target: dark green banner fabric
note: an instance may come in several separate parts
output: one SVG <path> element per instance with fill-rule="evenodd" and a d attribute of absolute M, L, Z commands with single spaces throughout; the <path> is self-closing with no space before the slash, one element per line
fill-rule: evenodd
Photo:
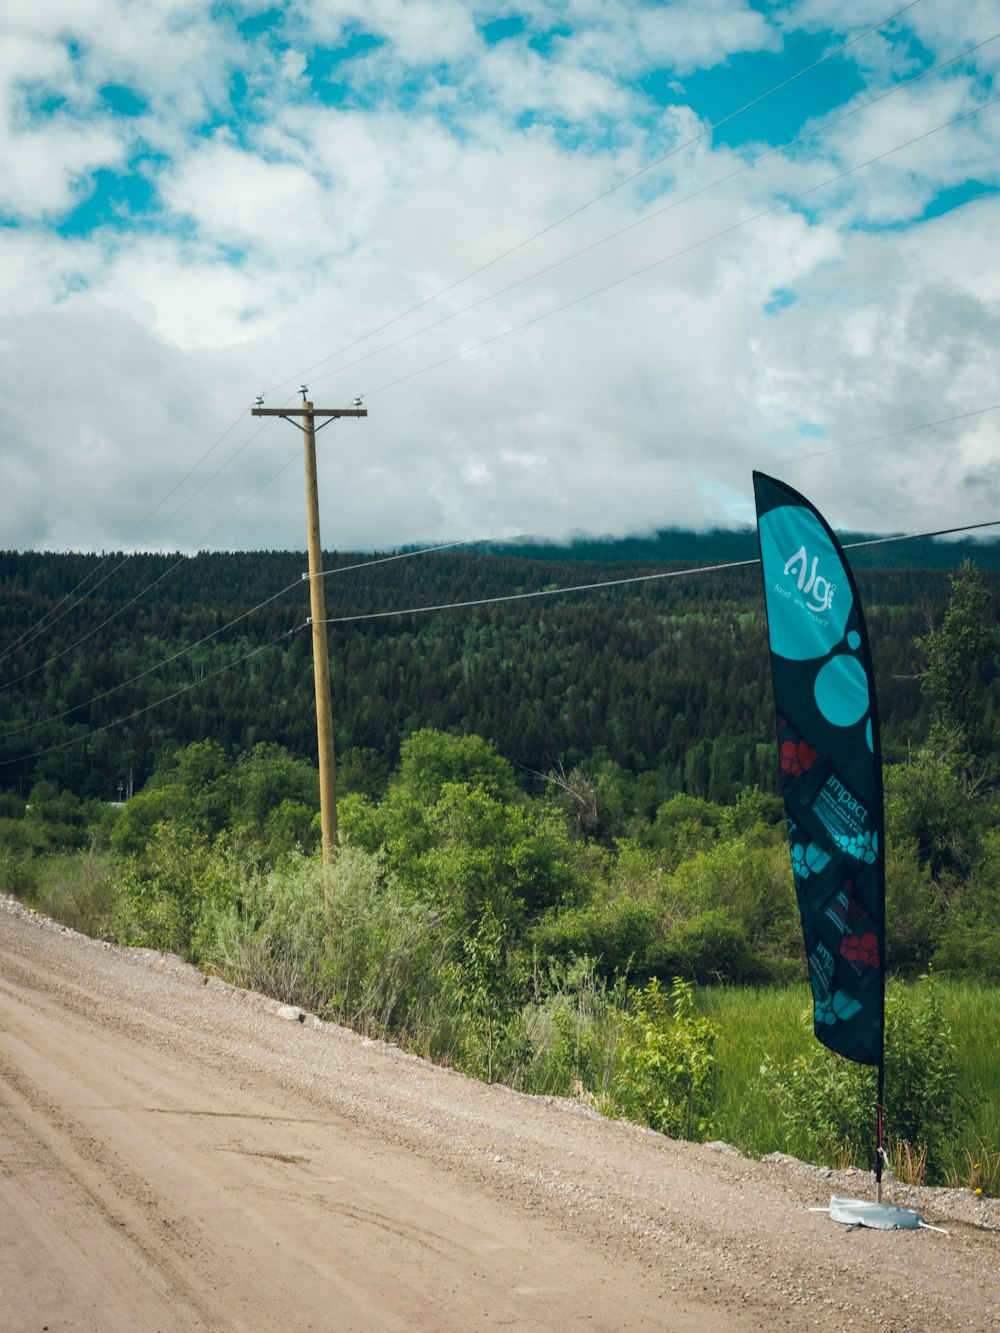
<path fill-rule="evenodd" d="M 814 1001 L 814 1025 L 817 1038 L 831 1049 L 859 1063 L 878 1065 L 882 1058 L 884 1006 L 884 826 L 878 716 L 868 638 L 854 580 L 838 540 L 814 507 L 802 496 L 781 482 L 754 472 L 754 481 L 777 723 L 778 751 L 794 878 Z"/>

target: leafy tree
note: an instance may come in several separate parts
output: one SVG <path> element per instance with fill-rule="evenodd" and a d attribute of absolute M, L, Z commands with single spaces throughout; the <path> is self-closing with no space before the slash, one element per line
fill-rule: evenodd
<path fill-rule="evenodd" d="M 920 680 L 922 691 L 933 707 L 932 746 L 937 752 L 951 755 L 962 768 L 969 769 L 975 757 L 981 757 L 996 738 L 983 732 L 987 685 L 996 677 L 997 655 L 1000 650 L 1000 630 L 991 611 L 992 598 L 979 569 L 966 559 L 951 580 L 951 596 L 941 623 L 915 642 L 926 660 Z"/>
<path fill-rule="evenodd" d="M 462 784 L 479 787 L 492 797 L 501 799 L 513 796 L 515 792 L 513 770 L 509 762 L 498 754 L 493 745 L 476 735 L 456 736 L 430 728 L 423 728 L 410 736 L 401 746 L 400 783 L 414 799 L 430 804 L 437 800 L 446 784 Z"/>
<path fill-rule="evenodd" d="M 473 933 L 466 937 L 461 946 L 461 960 L 452 968 L 451 977 L 459 1010 L 464 1020 L 459 1059 L 460 1066 L 468 1072 L 490 1083 L 510 1072 L 526 1055 L 524 1032 L 517 1021 L 518 984 L 509 955 L 510 946 L 507 928 L 487 903 Z"/>
<path fill-rule="evenodd" d="M 936 755 L 928 747 L 919 751 L 910 762 L 886 767 L 884 780 L 887 847 L 907 842 L 916 844 L 918 863 L 928 865 L 936 881 L 947 875 L 960 877 L 967 873 L 976 855 L 978 831 L 977 809 L 973 797 L 952 763 Z"/>

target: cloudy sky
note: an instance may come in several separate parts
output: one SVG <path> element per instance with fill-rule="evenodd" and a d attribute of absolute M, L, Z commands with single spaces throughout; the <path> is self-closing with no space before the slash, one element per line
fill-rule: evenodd
<path fill-rule="evenodd" d="M 294 401 L 303 381 L 317 406 L 345 406 L 362 393 L 369 418 L 332 424 L 320 437 L 323 542 L 342 549 L 523 533 L 554 537 L 751 521 L 751 469 L 769 470 L 805 491 L 839 528 L 910 531 L 1000 518 L 1000 104 L 1000 8 L 983 0 L 789 0 L 497 0 L 231 0 L 0 0 L 0 546 L 39 549 L 302 548 L 305 539 L 299 431 L 248 416 L 257 393 L 272 407 Z"/>

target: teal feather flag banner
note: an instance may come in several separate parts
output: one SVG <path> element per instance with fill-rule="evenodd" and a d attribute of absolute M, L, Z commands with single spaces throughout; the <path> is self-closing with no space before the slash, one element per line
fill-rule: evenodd
<path fill-rule="evenodd" d="M 875 682 L 866 627 L 856 585 L 840 543 L 812 503 L 782 482 L 755 472 L 754 481 L 777 726 L 778 753 L 793 872 L 814 1004 L 814 1032 L 821 1043 L 848 1059 L 879 1068 L 879 1104 L 884 1066 L 885 893 L 882 770 Z"/>

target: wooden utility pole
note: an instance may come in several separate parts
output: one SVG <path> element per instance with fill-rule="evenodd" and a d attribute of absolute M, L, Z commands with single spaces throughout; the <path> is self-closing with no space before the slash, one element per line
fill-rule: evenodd
<path fill-rule="evenodd" d="M 367 417 L 367 411 L 357 406 L 347 409 L 317 409 L 307 398 L 307 388 L 302 386 L 302 405 L 290 408 L 265 408 L 259 404 L 250 411 L 253 416 L 278 416 L 289 420 L 303 431 L 304 441 L 310 604 L 317 727 L 323 862 L 329 865 L 338 841 L 334 741 L 324 587 L 323 583 L 316 456 L 316 417 L 326 417 L 319 430 L 339 417 Z"/>

